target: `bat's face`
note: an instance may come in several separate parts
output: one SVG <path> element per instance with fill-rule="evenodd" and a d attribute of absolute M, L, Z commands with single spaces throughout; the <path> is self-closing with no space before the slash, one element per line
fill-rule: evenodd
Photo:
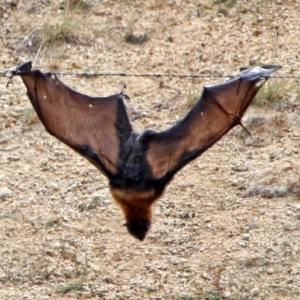
<path fill-rule="evenodd" d="M 129 233 L 136 238 L 141 241 L 143 241 L 145 238 L 147 233 L 150 228 L 151 225 L 150 220 L 146 219 L 141 219 L 139 220 L 127 221 L 125 224 Z"/>
<path fill-rule="evenodd" d="M 117 204 L 121 207 L 123 212 L 125 216 L 126 221 L 125 225 L 127 228 L 129 233 L 139 240 L 141 241 L 145 239 L 146 235 L 149 230 L 151 226 L 152 206 L 155 201 L 159 196 L 155 191 L 138 191 L 122 190 L 114 188 L 110 186 L 111 193 Z"/>

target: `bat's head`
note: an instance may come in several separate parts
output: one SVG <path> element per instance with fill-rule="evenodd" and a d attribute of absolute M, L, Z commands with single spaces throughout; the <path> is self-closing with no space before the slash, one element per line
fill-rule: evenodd
<path fill-rule="evenodd" d="M 117 203 L 122 209 L 125 216 L 126 222 L 124 225 L 127 227 L 129 233 L 136 238 L 141 241 L 145 239 L 146 235 L 149 230 L 151 226 L 152 209 L 152 205 L 154 202 L 160 195 L 154 191 L 151 190 L 147 191 L 125 190 L 115 188 L 110 185 L 110 190 L 114 198 Z"/>
<path fill-rule="evenodd" d="M 127 221 L 125 224 L 129 233 L 136 238 L 141 241 L 143 241 L 145 238 L 147 233 L 150 228 L 151 225 L 150 220 L 146 219 L 141 219 L 139 220 Z"/>

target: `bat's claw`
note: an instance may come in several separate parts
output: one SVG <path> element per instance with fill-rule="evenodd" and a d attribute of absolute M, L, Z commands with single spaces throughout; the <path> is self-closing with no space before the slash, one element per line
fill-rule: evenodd
<path fill-rule="evenodd" d="M 130 97 L 126 94 L 125 93 L 126 85 L 124 85 L 122 91 L 121 90 L 120 94 L 122 98 L 124 97 L 126 101 L 130 102 Z"/>
<path fill-rule="evenodd" d="M 11 76 L 10 74 L 9 79 L 6 85 L 6 88 L 8 88 L 10 83 L 11 83 L 14 76 L 15 75 L 17 75 L 13 72 L 15 71 L 11 71 Z"/>
<path fill-rule="evenodd" d="M 19 66 L 14 70 L 11 71 L 9 77 L 9 79 L 7 83 L 6 87 L 7 89 L 12 80 L 14 76 L 19 74 L 23 72 L 27 72 L 31 71 L 32 67 L 32 62 L 30 61 L 28 61 Z"/>

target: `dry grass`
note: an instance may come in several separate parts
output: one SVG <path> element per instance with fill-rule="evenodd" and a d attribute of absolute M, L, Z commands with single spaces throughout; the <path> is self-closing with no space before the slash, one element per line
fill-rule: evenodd
<path fill-rule="evenodd" d="M 295 93 L 299 93 L 299 88 L 298 84 L 293 81 L 289 79 L 282 79 L 278 80 L 274 79 L 270 79 L 272 80 L 267 81 L 262 88 L 261 88 L 256 96 L 254 104 L 260 107 L 267 105 L 273 105 L 278 103 L 281 101 L 288 99 L 290 95 Z"/>
<path fill-rule="evenodd" d="M 57 23 L 53 24 L 49 23 L 44 23 L 40 31 L 40 36 L 41 40 L 40 42 L 43 48 L 51 47 L 54 43 L 61 41 L 69 43 L 79 43 L 79 39 L 75 36 L 74 32 L 84 24 L 85 20 L 80 21 L 76 13 L 82 8 L 81 1 L 78 1 L 77 4 L 73 4 L 72 1 L 66 1 L 65 5 L 60 18 Z"/>
<path fill-rule="evenodd" d="M 59 293 L 65 294 L 72 291 L 80 291 L 84 290 L 84 286 L 83 283 L 72 283 L 67 285 L 61 286 L 59 286 L 57 290 L 58 294 Z"/>
<path fill-rule="evenodd" d="M 274 79 L 270 79 L 272 80 L 267 81 L 259 91 L 255 98 L 254 102 L 256 106 L 261 107 L 271 105 L 271 106 L 280 103 L 281 101 L 288 100 L 292 94 L 299 94 L 299 87 L 296 82 L 289 79 L 282 79 L 278 80 Z M 191 85 L 188 89 L 186 93 L 186 103 L 188 108 L 191 108 L 196 102 L 199 98 L 201 94 L 201 90 L 194 85 Z"/>
<path fill-rule="evenodd" d="M 27 107 L 29 108 L 25 108 L 23 112 L 24 116 L 26 121 L 29 125 L 34 124 L 39 122 L 39 119 L 35 111 L 32 107 Z"/>
<path fill-rule="evenodd" d="M 188 108 L 191 108 L 196 102 L 199 98 L 201 94 L 201 93 L 200 89 L 195 86 L 196 85 L 191 85 L 188 89 L 186 93 L 186 103 Z"/>
<path fill-rule="evenodd" d="M 237 0 L 213 0 L 213 4 L 223 4 L 225 7 L 230 8 L 236 5 L 237 4 Z"/>
<path fill-rule="evenodd" d="M 59 13 L 58 17 L 53 17 L 49 20 L 46 14 L 45 19 L 47 20 L 42 24 L 40 28 L 36 28 L 29 33 L 28 38 L 25 42 L 27 44 L 22 44 L 18 49 L 26 48 L 26 46 L 29 46 L 30 50 L 36 52 L 38 57 L 40 52 L 47 53 L 52 52 L 55 46 L 63 43 L 76 44 L 88 44 L 82 41 L 79 37 L 80 29 L 86 24 L 87 20 L 90 16 L 90 14 L 85 13 L 83 18 L 81 12 L 86 6 L 82 0 L 75 1 L 73 0 L 66 0 L 63 5 L 63 9 Z"/>

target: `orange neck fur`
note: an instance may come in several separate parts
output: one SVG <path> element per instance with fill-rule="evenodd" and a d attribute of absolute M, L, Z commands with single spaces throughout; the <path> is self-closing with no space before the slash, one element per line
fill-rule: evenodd
<path fill-rule="evenodd" d="M 147 191 L 141 191 L 125 190 L 117 189 L 111 186 L 110 187 L 110 191 L 113 197 L 116 202 L 122 209 L 124 213 L 125 217 L 127 221 L 135 221 L 144 219 L 145 220 L 151 220 L 152 212 L 152 206 L 156 199 L 158 199 L 160 195 L 157 194 L 154 189 Z"/>

